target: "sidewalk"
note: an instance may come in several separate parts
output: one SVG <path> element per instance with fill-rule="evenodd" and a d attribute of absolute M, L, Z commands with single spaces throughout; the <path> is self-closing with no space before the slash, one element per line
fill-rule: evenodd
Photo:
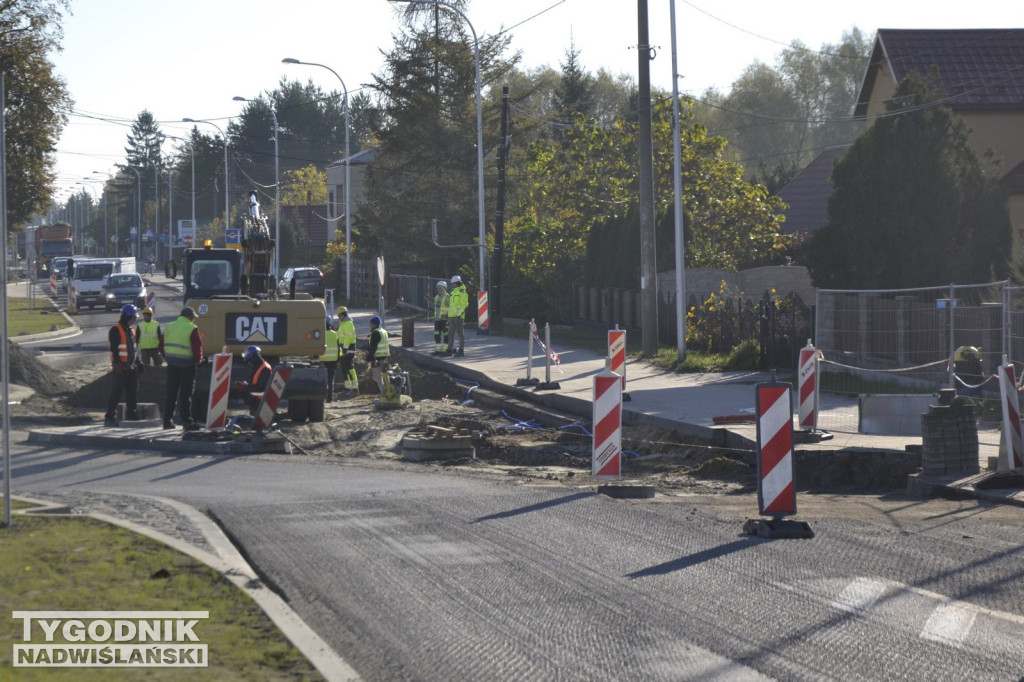
<path fill-rule="evenodd" d="M 673 429 L 682 436 L 695 436 L 754 458 L 757 448 L 756 425 L 752 422 L 716 423 L 715 418 L 754 416 L 756 384 L 772 380 L 769 372 L 735 372 L 692 374 L 675 374 L 635 360 L 626 360 L 626 394 L 629 399 L 623 401 L 623 423 Z M 607 366 L 604 354 L 561 346 L 554 334 L 550 342 L 561 363 L 551 366 L 550 381 L 559 387 L 546 390 L 516 384 L 527 375 L 527 340 L 505 336 L 483 335 L 467 329 L 464 357 L 434 356 L 433 323 L 421 320 L 414 322 L 413 345 L 401 338 L 402 318 L 385 317 L 396 355 L 413 352 L 419 365 L 447 372 L 460 379 L 589 420 L 592 415 L 593 377 Z M 868 458 L 877 459 L 876 467 L 908 458 L 908 452 L 921 451 L 922 437 L 861 434 L 852 430 L 831 432 L 831 438 L 814 443 L 798 443 L 795 447 L 798 463 L 805 452 L 816 457 L 847 457 L 855 464 Z M 993 476 L 987 469 L 989 458 L 998 455 L 998 433 L 985 432 L 979 447 L 980 474 L 968 477 L 912 475 L 907 487 L 918 494 L 969 497 L 1024 507 L 1024 488 L 978 489 Z M 824 400 L 819 415 L 824 422 L 830 410 L 847 412 L 857 407 L 856 399 Z M 544 351 L 535 343 L 531 377 L 546 381 Z M 354 311 L 358 331 L 368 328 L 369 311 Z"/>

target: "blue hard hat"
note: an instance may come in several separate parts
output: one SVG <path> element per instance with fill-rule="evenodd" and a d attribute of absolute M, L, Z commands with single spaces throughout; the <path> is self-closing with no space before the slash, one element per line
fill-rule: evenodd
<path fill-rule="evenodd" d="M 382 324 L 382 320 L 380 316 L 376 316 L 371 317 L 369 321 L 372 324 L 376 324 L 377 326 L 381 326 Z"/>
<path fill-rule="evenodd" d="M 121 310 L 121 315 L 129 317 L 137 317 L 138 313 L 137 309 L 134 305 L 130 304 L 125 304 Z"/>
<path fill-rule="evenodd" d="M 250 345 L 245 350 L 243 354 L 243 360 L 247 361 L 251 361 L 261 354 L 261 350 L 260 346 Z"/>

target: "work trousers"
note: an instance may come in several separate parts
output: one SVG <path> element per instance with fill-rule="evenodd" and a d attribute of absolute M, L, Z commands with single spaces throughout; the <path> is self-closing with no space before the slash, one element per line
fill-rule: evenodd
<path fill-rule="evenodd" d="M 173 419 L 176 404 L 183 425 L 188 425 L 194 421 L 193 410 L 193 395 L 196 379 L 196 368 L 194 364 L 183 367 L 168 364 L 167 371 L 166 392 L 164 418 L 165 424 Z"/>
<path fill-rule="evenodd" d="M 138 375 L 135 370 L 125 364 L 122 372 L 112 371 L 112 383 L 107 405 L 105 418 L 111 420 L 116 417 L 116 409 L 123 395 L 125 399 L 125 417 L 131 419 L 137 418 Z"/>

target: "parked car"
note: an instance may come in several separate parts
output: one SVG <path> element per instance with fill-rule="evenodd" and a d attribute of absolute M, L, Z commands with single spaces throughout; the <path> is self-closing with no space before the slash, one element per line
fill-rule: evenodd
<path fill-rule="evenodd" d="M 132 304 L 141 309 L 145 304 L 147 296 L 147 291 L 141 275 L 134 273 L 115 273 L 108 276 L 106 286 L 105 309 L 109 311 L 120 308 L 126 304 Z"/>
<path fill-rule="evenodd" d="M 294 293 L 306 293 L 316 298 L 323 298 L 325 294 L 325 280 L 322 272 L 317 267 L 300 267 L 287 269 L 278 285 L 278 296 L 287 297 L 292 294 L 294 281 Z"/>

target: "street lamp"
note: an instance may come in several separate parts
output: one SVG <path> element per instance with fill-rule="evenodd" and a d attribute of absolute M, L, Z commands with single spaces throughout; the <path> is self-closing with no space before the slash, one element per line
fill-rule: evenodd
<path fill-rule="evenodd" d="M 275 276 L 275 281 L 279 274 L 280 236 L 280 196 L 279 163 L 278 133 L 279 127 L 275 109 L 272 105 L 269 109 L 272 117 L 273 125 L 274 157 L 275 165 L 275 243 L 274 262 L 272 270 Z M 233 101 L 253 102 L 253 101 L 240 96 L 234 96 Z"/>
<path fill-rule="evenodd" d="M 484 181 L 483 158 L 481 85 L 479 49 L 479 42 L 474 27 L 465 14 L 458 8 L 441 0 L 388 0 L 393 3 L 404 2 L 411 4 L 433 4 L 442 6 L 447 8 L 461 17 L 469 27 L 474 39 L 474 59 L 475 71 L 477 135 L 478 196 L 479 270 L 480 274 L 479 291 L 486 291 L 484 268 L 485 264 L 485 247 Z"/>
<path fill-rule="evenodd" d="M 350 180 L 350 140 L 349 103 L 347 89 L 343 80 L 337 72 L 323 64 L 302 61 L 294 58 L 284 58 L 282 62 L 288 64 L 296 64 L 316 66 L 323 68 L 331 72 L 339 81 L 343 89 L 344 97 L 345 156 L 345 216 L 346 238 L 346 303 L 350 303 L 351 297 L 351 231 Z"/>
<path fill-rule="evenodd" d="M 136 225 L 138 241 L 137 244 L 136 256 L 141 258 L 141 176 L 138 170 L 131 166 L 121 166 L 122 169 L 133 171 L 137 177 L 137 227 Z"/>
<path fill-rule="evenodd" d="M 230 225 L 229 193 L 228 188 L 228 141 L 224 132 L 219 126 L 212 122 L 207 120 L 197 120 L 190 118 L 183 118 L 182 121 L 192 123 L 205 123 L 210 125 L 217 129 L 222 136 L 224 145 L 225 199 L 225 231 Z M 194 174 L 193 176 L 193 202 L 194 200 Z M 194 205 L 193 207 L 193 222 L 194 220 Z M 193 158 L 193 169 L 194 167 L 194 156 Z"/>
<path fill-rule="evenodd" d="M 104 257 L 108 255 L 108 220 L 107 215 L 106 182 L 104 181 L 102 194 L 104 217 L 104 227 L 103 250 Z M 98 171 L 92 171 L 92 174 L 105 175 Z"/>

